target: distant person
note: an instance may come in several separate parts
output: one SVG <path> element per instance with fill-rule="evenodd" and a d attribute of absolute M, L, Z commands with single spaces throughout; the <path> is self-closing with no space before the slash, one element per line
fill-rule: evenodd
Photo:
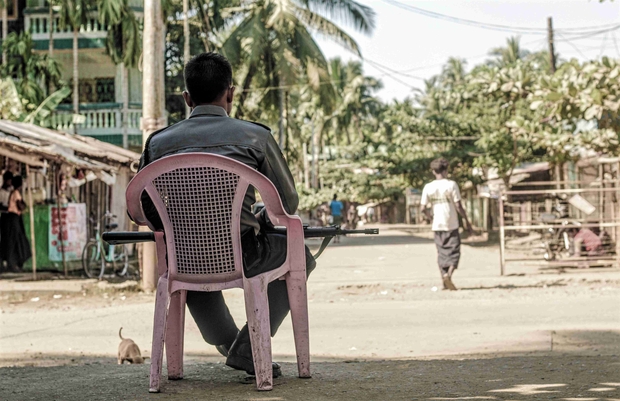
<path fill-rule="evenodd" d="M 8 203 L 10 194 L 13 188 L 12 184 L 13 174 L 9 171 L 5 171 L 3 175 L 3 182 L 0 188 L 0 211 L 7 211 L 8 207 Z"/>
<path fill-rule="evenodd" d="M 366 213 L 366 218 L 367 222 L 371 223 L 375 221 L 374 220 L 375 210 L 373 206 L 369 206 Z"/>
<path fill-rule="evenodd" d="M 0 236 L 2 239 L 2 246 L 0 250 L 1 259 L 7 262 L 8 270 L 15 272 L 20 272 L 24 263 L 32 256 L 29 242 L 27 238 L 23 221 L 22 214 L 26 207 L 22 197 L 21 192 L 23 181 L 21 176 L 14 176 L 12 180 L 13 189 L 10 194 L 8 204 L 8 210 L 2 217 L 0 229 Z"/>
<path fill-rule="evenodd" d="M 333 200 L 329 203 L 329 207 L 331 212 L 332 219 L 332 224 L 335 226 L 341 226 L 343 218 L 342 213 L 343 208 L 344 210 L 344 206 L 341 201 L 337 200 L 337 194 L 333 194 Z M 336 236 L 334 240 L 335 244 L 340 242 L 339 236 Z"/>
<path fill-rule="evenodd" d="M 454 181 L 447 179 L 449 163 L 445 158 L 439 158 L 431 162 L 430 168 L 435 176 L 435 180 L 424 187 L 421 200 L 424 214 L 432 221 L 432 228 L 438 253 L 438 263 L 443 282 L 444 289 L 457 290 L 451 279 L 453 273 L 458 267 L 460 256 L 460 247 L 459 224 L 457 213 L 461 215 L 464 221 L 466 230 L 471 234 L 472 228 L 461 202 L 461 197 L 458 185 Z M 427 206 L 432 206 L 432 215 Z"/>
<path fill-rule="evenodd" d="M 581 228 L 578 230 L 572 230 L 577 232 L 576 233 L 573 239 L 574 241 L 574 251 L 573 256 L 578 257 L 582 256 L 582 251 L 585 247 L 586 256 L 600 256 L 603 252 L 603 242 L 600 236 L 596 234 L 591 230 L 587 228 Z"/>
<path fill-rule="evenodd" d="M 0 228 L 2 225 L 2 216 L 7 212 L 8 208 L 9 197 L 11 192 L 13 188 L 12 183 L 13 174 L 8 170 L 4 172 L 2 185 L 0 188 Z M 0 255 L 0 272 L 4 270 L 3 262 L 1 254 Z M 0 250 L 3 249 L 2 242 L 2 238 L 0 233 Z"/>
<path fill-rule="evenodd" d="M 358 216 L 357 211 L 357 209 L 354 204 L 350 204 L 350 205 L 347 211 L 347 227 L 351 229 L 356 229 Z"/>

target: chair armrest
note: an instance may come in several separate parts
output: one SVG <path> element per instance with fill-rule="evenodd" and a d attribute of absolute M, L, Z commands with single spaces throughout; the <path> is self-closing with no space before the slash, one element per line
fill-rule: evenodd
<path fill-rule="evenodd" d="M 124 244 L 136 243 L 143 242 L 155 242 L 155 236 L 154 232 L 104 232 L 102 235 L 102 239 L 111 245 Z"/>

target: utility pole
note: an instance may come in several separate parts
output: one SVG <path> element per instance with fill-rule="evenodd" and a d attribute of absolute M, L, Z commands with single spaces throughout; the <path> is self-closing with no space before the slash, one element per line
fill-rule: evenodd
<path fill-rule="evenodd" d="M 164 86 L 164 57 L 165 49 L 164 24 L 163 13 L 160 0 L 144 0 L 143 56 L 143 113 L 141 126 L 143 133 L 143 145 L 151 133 L 166 126 Z M 158 279 L 157 275 L 156 252 L 154 243 L 143 243 L 141 257 L 143 288 L 147 290 L 155 289 Z M 148 228 L 141 227 L 143 229 L 148 232 Z"/>
<path fill-rule="evenodd" d="M 184 64 L 187 64 L 190 58 L 190 39 L 189 16 L 189 0 L 183 0 L 183 12 L 184 18 L 183 22 L 184 38 Z M 189 106 L 185 105 L 186 114 L 186 118 L 189 118 L 190 114 L 190 110 Z"/>
<path fill-rule="evenodd" d="M 554 41 L 553 30 L 552 17 L 548 17 L 548 21 L 547 19 L 548 25 L 548 38 L 549 50 L 550 64 L 551 72 L 554 73 L 556 72 L 556 61 L 554 47 Z"/>

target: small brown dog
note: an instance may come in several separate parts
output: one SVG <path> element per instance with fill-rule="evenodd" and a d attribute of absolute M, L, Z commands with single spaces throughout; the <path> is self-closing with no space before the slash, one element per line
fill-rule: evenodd
<path fill-rule="evenodd" d="M 122 364 L 127 361 L 132 364 L 143 364 L 145 359 L 141 355 L 140 349 L 134 341 L 128 338 L 123 338 L 121 333 L 122 331 L 122 326 L 119 330 L 119 336 L 122 341 L 119 345 L 118 350 L 118 364 Z"/>

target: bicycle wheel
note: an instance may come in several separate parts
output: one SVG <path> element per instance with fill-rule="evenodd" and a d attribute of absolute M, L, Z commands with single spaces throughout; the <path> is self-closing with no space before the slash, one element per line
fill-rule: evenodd
<path fill-rule="evenodd" d="M 113 251 L 112 256 L 110 259 L 113 264 L 115 273 L 119 276 L 124 276 L 127 274 L 129 263 L 129 254 L 128 249 L 126 245 L 114 245 L 112 251 Z"/>
<path fill-rule="evenodd" d="M 90 278 L 99 278 L 103 267 L 103 264 L 101 259 L 101 255 L 98 248 L 98 243 L 95 241 L 89 241 L 85 246 L 83 250 L 82 257 L 82 263 L 85 274 Z"/>

